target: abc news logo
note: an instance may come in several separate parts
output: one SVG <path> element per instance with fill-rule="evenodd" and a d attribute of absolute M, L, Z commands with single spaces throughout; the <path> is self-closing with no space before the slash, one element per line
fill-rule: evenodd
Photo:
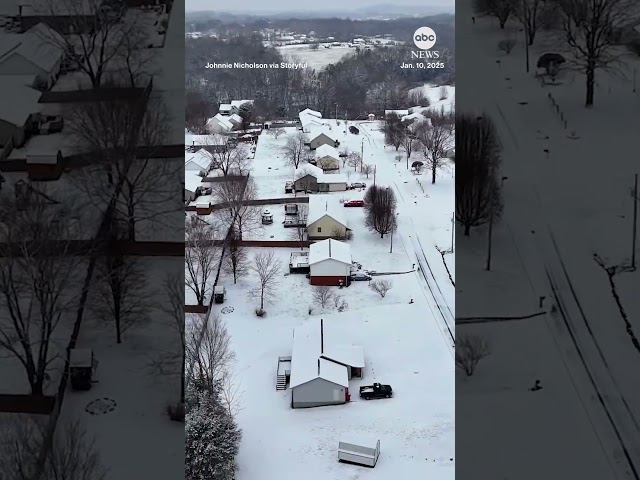
<path fill-rule="evenodd" d="M 428 27 L 419 27 L 415 32 L 413 37 L 415 45 L 422 50 L 427 50 L 431 48 L 435 45 L 436 41 L 436 34 L 434 30 Z"/>

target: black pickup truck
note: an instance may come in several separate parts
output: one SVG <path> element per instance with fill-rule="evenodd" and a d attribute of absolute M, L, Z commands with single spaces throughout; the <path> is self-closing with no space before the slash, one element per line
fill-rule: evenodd
<path fill-rule="evenodd" d="M 359 387 L 360 397 L 366 399 L 364 400 L 369 400 L 373 398 L 391 398 L 393 393 L 391 385 L 385 385 L 378 383 L 374 383 L 373 385 L 363 386 Z"/>

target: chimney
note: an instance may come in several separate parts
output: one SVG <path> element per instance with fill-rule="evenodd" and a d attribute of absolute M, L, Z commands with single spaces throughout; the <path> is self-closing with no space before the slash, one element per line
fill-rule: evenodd
<path fill-rule="evenodd" d="M 329 254 L 329 258 L 331 258 L 331 239 L 328 239 Z"/>
<path fill-rule="evenodd" d="M 323 319 L 321 319 L 321 353 L 322 355 L 324 351 L 323 348 Z"/>
<path fill-rule="evenodd" d="M 318 358 L 318 375 L 320 375 L 320 358 Z"/>

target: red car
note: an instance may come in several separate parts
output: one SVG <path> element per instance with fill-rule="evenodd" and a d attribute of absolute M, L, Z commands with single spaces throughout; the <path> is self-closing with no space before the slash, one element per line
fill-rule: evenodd
<path fill-rule="evenodd" d="M 362 200 L 350 200 L 345 202 L 344 203 L 344 207 L 363 207 L 364 205 L 364 201 Z"/>

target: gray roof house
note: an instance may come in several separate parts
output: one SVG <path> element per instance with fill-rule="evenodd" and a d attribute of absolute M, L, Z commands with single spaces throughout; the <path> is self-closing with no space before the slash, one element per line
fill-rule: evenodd
<path fill-rule="evenodd" d="M 364 352 L 362 347 L 340 343 L 339 338 L 330 328 L 325 328 L 324 321 L 320 319 L 320 324 L 314 321 L 295 328 L 294 333 L 290 380 L 291 398 L 291 408 L 306 408 L 322 406 L 344 404 L 350 400 L 349 381 L 352 377 L 362 378 L 364 366 Z"/>
<path fill-rule="evenodd" d="M 309 144 L 310 149 L 314 150 L 318 148 L 322 145 L 328 145 L 334 147 L 338 147 L 339 141 L 335 139 L 330 137 L 327 133 L 320 133 L 312 138 Z"/>

